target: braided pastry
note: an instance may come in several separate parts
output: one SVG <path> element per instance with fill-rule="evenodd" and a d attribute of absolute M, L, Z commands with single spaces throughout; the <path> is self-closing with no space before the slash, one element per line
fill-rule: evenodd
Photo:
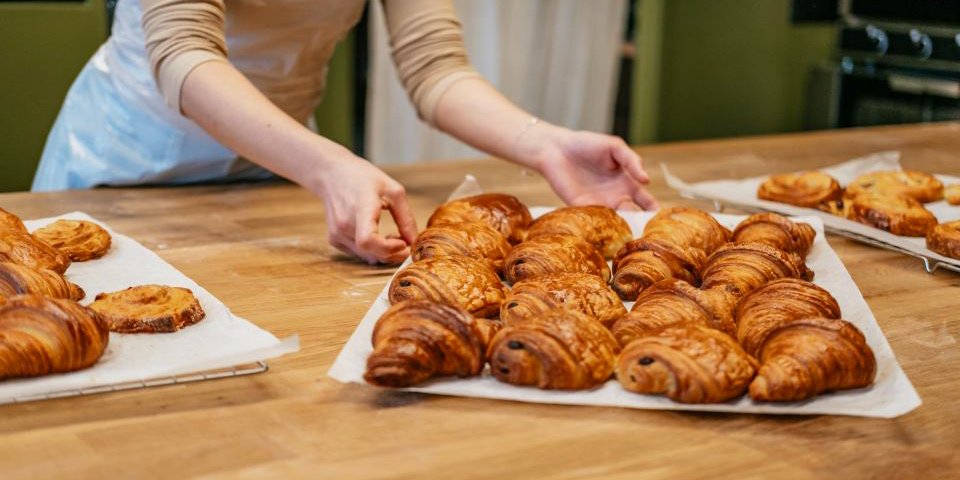
<path fill-rule="evenodd" d="M 774 175 L 767 179 L 759 186 L 757 194 L 758 198 L 810 208 L 816 208 L 820 203 L 841 198 L 842 192 L 840 185 L 835 179 L 824 173 L 816 171 L 808 171 L 806 172 Z"/>
<path fill-rule="evenodd" d="M 70 300 L 45 297 L 37 295 L 20 295 L 8 299 L 0 309 L 0 379 L 15 377 L 30 377 L 79 370 L 93 365 L 103 354 L 108 344 L 109 332 L 106 325 L 97 313 Z"/>
<path fill-rule="evenodd" d="M 432 226 L 447 223 L 471 222 L 484 223 L 501 233 L 512 245 L 524 240 L 526 236 L 526 231 L 532 221 L 532 217 L 527 207 L 514 196 L 504 194 L 490 193 L 455 200 L 447 202 L 438 207 L 428 221 L 428 226 Z"/>
<path fill-rule="evenodd" d="M 27 229 L 20 218 L 4 209 L 0 208 L 0 236 L 5 232 L 11 232 L 24 234 L 28 233 Z"/>
<path fill-rule="evenodd" d="M 611 277 L 608 264 L 592 245 L 578 237 L 567 235 L 543 235 L 528 240 L 514 247 L 507 256 L 504 263 L 504 275 L 511 283 L 552 273 L 586 273 L 599 276 L 606 282 Z"/>
<path fill-rule="evenodd" d="M 960 184 L 945 187 L 944 192 L 944 196 L 946 201 L 951 205 L 960 205 Z"/>
<path fill-rule="evenodd" d="M 921 203 L 928 203 L 942 199 L 944 191 L 943 184 L 933 176 L 923 172 L 905 170 L 901 171 L 885 171 L 873 172 L 861 175 L 846 187 L 845 196 L 852 198 L 866 191 L 873 191 L 883 195 L 897 196 L 904 195 L 911 197 Z"/>
<path fill-rule="evenodd" d="M 748 295 L 738 305 L 736 314 L 737 324 L 737 340 L 749 354 L 757 356 L 768 335 L 781 325 L 798 319 L 814 317 L 840 318 L 841 314 L 840 308 L 835 298 L 828 292 L 815 284 L 802 280 L 790 278 L 785 278 L 772 281 Z"/>
<path fill-rule="evenodd" d="M 0 231 L 0 261 L 9 261 L 35 269 L 49 269 L 61 274 L 65 272 L 71 263 L 68 256 L 33 235 L 21 233 L 11 230 Z"/>
<path fill-rule="evenodd" d="M 460 308 L 424 300 L 411 300 L 394 304 L 378 320 L 372 335 L 373 352 L 368 359 L 364 379 L 374 385 L 399 388 L 413 386 L 433 377 L 456 375 L 460 377 L 478 376 L 485 366 L 485 353 L 488 342 L 499 327 L 499 322 L 475 318 L 468 312 Z"/>
<path fill-rule="evenodd" d="M 82 288 L 66 280 L 62 275 L 47 269 L 36 270 L 10 262 L 0 262 L 0 297 L 11 297 L 22 294 L 31 294 L 59 298 L 78 300 L 84 298 L 85 294 Z"/>
<path fill-rule="evenodd" d="M 796 223 L 780 215 L 773 213 L 759 213 L 750 216 L 738 224 L 732 235 L 732 242 L 754 242 L 769 245 L 784 251 L 794 253 L 802 258 L 806 256 L 811 246 L 816 233 L 814 229 L 805 223 Z"/>
<path fill-rule="evenodd" d="M 64 253 L 73 261 L 85 261 L 103 257 L 111 246 L 111 238 L 108 232 L 100 226 L 93 222 L 78 220 L 65 220 L 61 219 L 34 232 L 34 236 L 46 242 L 58 250 Z"/>
<path fill-rule="evenodd" d="M 813 273 L 797 255 L 761 243 L 730 243 L 720 248 L 709 257 L 701 275 L 703 281 L 701 287 L 705 289 L 722 288 L 738 296 L 744 296 L 770 281 L 780 278 L 799 278 L 811 281 Z"/>
<path fill-rule="evenodd" d="M 609 379 L 613 371 L 615 359 L 621 349 L 609 331 L 598 322 L 582 313 L 573 310 L 555 309 L 506 326 L 495 335 L 488 348 L 487 355 L 493 375 L 500 381 L 516 385 L 531 385 L 543 389 L 579 390 L 592 388 L 603 383 Z"/>
<path fill-rule="evenodd" d="M 940 224 L 931 229 L 926 238 L 926 244 L 927 248 L 935 252 L 948 257 L 960 259 L 960 221 L 953 221 Z"/>
<path fill-rule="evenodd" d="M 503 262 L 511 247 L 509 243 L 499 232 L 482 223 L 462 223 L 446 223 L 432 226 L 427 228 L 418 235 L 412 247 L 412 259 L 416 261 L 433 257 L 459 255 L 472 257 L 487 262 L 496 273 L 502 272 Z"/>
<path fill-rule="evenodd" d="M 696 248 L 702 250 L 706 255 L 711 253 L 729 240 L 731 232 L 717 222 L 713 216 L 698 209 L 682 207 L 663 209 L 646 223 L 642 237 L 648 240 L 657 240 L 672 244 L 682 248 Z"/>
<path fill-rule="evenodd" d="M 497 316 L 507 292 L 496 273 L 485 263 L 469 257 L 457 256 L 429 258 L 412 263 L 398 272 L 391 283 L 387 294 L 392 305 L 405 300 L 428 300 L 465 309 L 475 316 L 488 318 Z"/>
<path fill-rule="evenodd" d="M 747 389 L 756 372 L 757 363 L 729 336 L 717 330 L 699 325 L 688 324 L 663 328 L 631 342 L 618 357 L 616 368 L 617 379 L 626 390 L 637 393 L 652 394 L 664 393 L 672 400 L 683 403 L 711 403 L 724 402 L 741 396 Z"/>
<path fill-rule="evenodd" d="M 659 328 L 681 324 L 697 324 L 718 330 L 732 336 L 735 332 L 734 313 L 738 299 L 722 290 L 702 290 L 695 288 L 684 281 L 676 279 L 667 279 L 653 285 L 640 295 L 630 312 L 615 322 L 611 330 L 620 345 L 626 345 L 636 338 L 642 337 Z"/>
<path fill-rule="evenodd" d="M 656 282 L 669 278 L 678 278 L 696 286 L 700 283 L 699 272 L 706 260 L 705 254 L 699 248 L 686 248 L 660 240 L 643 238 L 628 241 L 613 259 L 614 271 L 611 286 L 623 300 L 635 300 L 641 292 Z"/>
<path fill-rule="evenodd" d="M 574 206 L 556 209 L 536 219 L 528 231 L 527 240 L 545 235 L 572 235 L 583 239 L 594 246 L 604 258 L 609 259 L 633 236 L 628 223 L 612 209 L 604 206 L 590 205 L 592 206 Z"/>
<path fill-rule="evenodd" d="M 100 313 L 112 331 L 123 333 L 167 333 L 176 331 L 198 322 L 204 318 L 205 314 L 198 300 L 188 288 L 152 284 L 132 287 L 116 292 L 98 294 L 90 308 Z"/>
<path fill-rule="evenodd" d="M 609 327 L 627 311 L 617 296 L 601 278 L 595 275 L 580 273 L 555 273 L 517 282 L 510 291 L 501 308 L 500 318 L 508 323 L 518 322 L 528 317 L 538 315 L 555 308 L 563 308 L 576 310 L 598 320 L 605 326 Z"/>
<path fill-rule="evenodd" d="M 862 333 L 852 324 L 841 319 L 808 318 L 790 321 L 779 326 L 769 334 L 761 348 L 759 356 L 760 368 L 749 388 L 749 396 L 756 401 L 798 401 L 829 391 L 865 387 L 873 382 L 876 371 L 876 360 Z"/>
<path fill-rule="evenodd" d="M 889 232 L 896 235 L 924 237 L 938 222 L 935 216 L 918 201 L 909 196 L 892 194 L 879 190 L 866 190 L 856 195 L 852 200 L 851 213 L 854 220 Z"/>

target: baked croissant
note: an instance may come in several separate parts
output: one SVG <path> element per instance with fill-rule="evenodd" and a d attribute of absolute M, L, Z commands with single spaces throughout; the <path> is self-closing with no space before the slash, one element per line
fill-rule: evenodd
<path fill-rule="evenodd" d="M 748 295 L 738 305 L 736 314 L 737 324 L 737 340 L 749 354 L 757 356 L 768 335 L 779 326 L 794 320 L 813 317 L 840 318 L 841 314 L 840 308 L 836 300 L 829 292 L 814 284 L 800 279 L 785 278 L 772 281 Z"/>
<path fill-rule="evenodd" d="M 653 285 L 641 294 L 629 313 L 617 320 L 611 330 L 620 345 L 626 345 L 635 339 L 663 327 L 681 324 L 697 324 L 716 329 L 732 336 L 736 330 L 734 315 L 737 301 L 736 297 L 722 290 L 703 290 L 695 288 L 683 280 L 667 279 Z"/>
<path fill-rule="evenodd" d="M 556 209 L 536 219 L 528 230 L 527 239 L 548 235 L 563 234 L 577 236 L 592 244 L 603 257 L 609 259 L 628 241 L 632 238 L 632 232 L 627 222 L 612 209 L 604 206 L 593 205 L 589 206 L 573 206 Z"/>
<path fill-rule="evenodd" d="M 617 253 L 613 260 L 614 270 L 611 286 L 623 300 L 634 301 L 641 292 L 656 282 L 669 278 L 678 278 L 696 286 L 700 283 L 699 272 L 706 260 L 704 252 L 697 248 L 686 248 L 660 240 L 643 238 L 628 241 Z"/>
<path fill-rule="evenodd" d="M 482 223 L 446 223 L 432 226 L 427 228 L 418 235 L 412 247 L 412 259 L 416 261 L 431 257 L 458 255 L 467 256 L 486 262 L 498 273 L 502 271 L 503 262 L 511 247 L 509 243 L 499 232 Z"/>
<path fill-rule="evenodd" d="M 730 243 L 720 248 L 709 257 L 701 274 L 702 278 L 702 289 L 722 288 L 738 296 L 746 295 L 772 280 L 780 278 L 799 278 L 811 281 L 813 273 L 797 255 L 761 243 Z"/>
<path fill-rule="evenodd" d="M 10 262 L 0 262 L 0 297 L 11 297 L 22 294 L 31 294 L 59 298 L 78 300 L 84 298 L 85 294 L 82 288 L 66 280 L 62 275 L 47 269 L 36 270 Z"/>
<path fill-rule="evenodd" d="M 586 273 L 600 276 L 606 283 L 610 278 L 610 271 L 607 263 L 591 244 L 578 237 L 570 235 L 543 235 L 526 241 L 514 247 L 507 256 L 504 263 L 504 277 L 512 283 L 552 273 Z"/>
<path fill-rule="evenodd" d="M 497 316 L 507 292 L 496 273 L 485 263 L 469 257 L 457 256 L 429 258 L 412 263 L 398 272 L 391 283 L 388 292 L 390 303 L 395 304 L 405 300 L 428 300 L 465 309 L 475 316 L 488 318 Z"/>
<path fill-rule="evenodd" d="M 615 359 L 620 350 L 619 345 L 607 329 L 594 319 L 574 310 L 555 309 L 503 327 L 493 338 L 486 354 L 493 374 L 499 380 L 510 384 L 535 386 L 542 389 L 582 390 L 597 386 L 609 379 L 613 371 Z"/>
<path fill-rule="evenodd" d="M 50 298 L 37 295 L 21 295 L 7 299 L 6 304 L 0 307 L 0 379 L 15 377 L 28 377 L 79 370 L 93 365 L 103 354 L 108 344 L 109 332 L 106 325 L 97 313 L 71 300 Z"/>
<path fill-rule="evenodd" d="M 866 173 L 857 178 L 846 187 L 845 196 L 852 198 L 866 191 L 874 191 L 882 195 L 905 195 L 913 198 L 922 203 L 928 203 L 942 199 L 944 194 L 944 187 L 941 181 L 929 174 L 923 172 L 907 170 L 883 171 Z"/>
<path fill-rule="evenodd" d="M 428 227 L 445 223 L 473 222 L 486 224 L 498 231 L 512 244 L 519 243 L 525 239 L 527 229 L 533 220 L 528 208 L 515 197 L 510 195 L 494 193 L 489 193 L 455 200 L 447 202 L 438 207 L 428 221 Z"/>
<path fill-rule="evenodd" d="M 33 235 L 21 233 L 12 230 L 0 231 L 0 261 L 8 261 L 20 264 L 35 269 L 50 269 L 62 275 L 67 269 L 71 262 L 68 256 Z"/>
<path fill-rule="evenodd" d="M 521 281 L 513 286 L 503 304 L 500 315 L 501 320 L 510 323 L 521 321 L 526 318 L 537 315 L 556 308 L 574 309 L 596 319 L 605 326 L 609 327 L 626 312 L 624 305 L 607 284 L 599 276 L 582 273 L 556 273 Z"/>
<path fill-rule="evenodd" d="M 791 252 L 803 258 L 807 255 L 816 234 L 815 230 L 806 223 L 796 223 L 780 215 L 773 213 L 759 213 L 750 216 L 739 223 L 732 235 L 731 242 L 753 242 L 765 244 L 787 252 Z"/>
<path fill-rule="evenodd" d="M 474 318 L 467 310 L 425 300 L 412 300 L 398 303 L 390 307 L 378 320 L 372 336 L 374 350 L 368 359 L 364 379 L 371 384 L 387 387 L 406 387 L 418 384 L 432 377 L 456 375 L 460 377 L 478 376 L 484 368 L 486 348 L 493 335 L 499 328 L 499 322 Z"/>
<path fill-rule="evenodd" d="M 816 171 L 808 171 L 806 172 L 774 175 L 767 179 L 759 186 L 757 194 L 758 198 L 810 208 L 815 208 L 821 203 L 841 198 L 843 192 L 838 182 L 830 176 L 824 173 Z"/>
<path fill-rule="evenodd" d="M 5 232 L 11 232 L 25 234 L 29 232 L 20 218 L 6 210 L 0 208 L 0 236 Z"/>
<path fill-rule="evenodd" d="M 888 193 L 881 190 L 866 190 L 853 197 L 851 208 L 851 216 L 853 220 L 884 230 L 896 235 L 923 237 L 938 224 L 936 217 L 917 200 L 909 196 Z"/>
<path fill-rule="evenodd" d="M 723 402 L 741 396 L 747 389 L 756 372 L 757 366 L 756 360 L 750 356 L 729 336 L 717 330 L 699 325 L 685 324 L 656 330 L 649 335 L 635 340 L 625 347 L 617 360 L 616 375 L 619 382 L 628 391 L 646 394 L 658 394 L 665 393 L 668 398 L 681 403 L 712 403 Z"/>
<path fill-rule="evenodd" d="M 873 382 L 876 371 L 876 360 L 862 333 L 852 324 L 841 319 L 808 318 L 794 320 L 779 326 L 769 335 L 759 351 L 760 368 L 749 388 L 750 398 L 759 401 L 800 401 L 828 391 L 865 387 Z"/>
<path fill-rule="evenodd" d="M 705 212 L 694 208 L 676 207 L 662 210 L 646 223 L 642 237 L 648 240 L 658 240 L 675 245 L 682 248 L 698 248 L 707 254 L 711 253 L 729 240 L 731 232 L 717 222 L 716 218 Z"/>

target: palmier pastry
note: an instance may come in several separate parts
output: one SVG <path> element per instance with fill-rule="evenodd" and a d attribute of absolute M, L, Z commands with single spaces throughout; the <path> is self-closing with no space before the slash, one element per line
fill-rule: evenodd
<path fill-rule="evenodd" d="M 954 221 L 937 225 L 929 232 L 926 238 L 926 242 L 927 248 L 935 252 L 948 257 L 960 259 L 960 221 Z"/>
<path fill-rule="evenodd" d="M 62 275 L 67 269 L 71 262 L 68 256 L 33 235 L 8 230 L 0 232 L 0 261 L 9 261 L 35 269 L 50 269 Z"/>
<path fill-rule="evenodd" d="M 0 262 L 0 297 L 11 297 L 22 294 L 31 294 L 66 299 L 79 300 L 85 297 L 83 289 L 65 279 L 62 275 L 47 269 L 36 270 L 10 262 Z"/>
<path fill-rule="evenodd" d="M 0 309 L 0 379 L 15 377 L 29 377 L 74 371 L 92 366 L 102 356 L 108 344 L 109 332 L 103 319 L 95 312 L 71 300 L 51 298 L 37 295 L 22 295 L 9 298 Z"/>
<path fill-rule="evenodd" d="M 617 379 L 627 391 L 646 394 L 664 394 L 672 400 L 683 403 L 715 403 L 727 401 L 741 396 L 747 389 L 756 372 L 757 364 L 731 337 L 717 330 L 699 325 L 687 324 L 663 328 L 630 342 L 618 357 L 616 369 Z"/>
<path fill-rule="evenodd" d="M 108 232 L 100 226 L 93 222 L 78 220 L 65 220 L 61 219 L 34 232 L 34 236 L 44 241 L 69 256 L 72 261 L 86 261 L 102 257 L 109 250 L 111 243 L 111 238 Z"/>
<path fill-rule="evenodd" d="M 870 190 L 859 193 L 852 201 L 852 215 L 854 220 L 900 236 L 925 236 L 938 222 L 935 216 L 918 201 L 909 196 L 886 193 L 880 190 Z"/>
<path fill-rule="evenodd" d="M 624 346 L 633 340 L 663 327 L 684 324 L 696 324 L 719 330 L 731 336 L 737 331 L 733 316 L 737 302 L 737 297 L 722 290 L 700 290 L 681 280 L 675 279 L 667 279 L 653 285 L 641 294 L 629 313 L 617 320 L 612 328 L 612 332 L 619 343 Z"/>
<path fill-rule="evenodd" d="M 799 279 L 786 278 L 772 281 L 753 292 L 742 300 L 737 308 L 737 340 L 749 354 L 757 356 L 768 335 L 781 325 L 794 320 L 813 317 L 840 318 L 841 314 L 840 308 L 835 298 L 828 292 L 815 284 Z"/>
<path fill-rule="evenodd" d="M 845 194 L 848 198 L 853 198 L 866 191 L 872 191 L 885 195 L 906 195 L 922 203 L 932 202 L 943 198 L 943 184 L 932 175 L 922 172 L 906 170 L 900 171 L 885 171 L 873 172 L 862 175 L 847 186 Z"/>
<path fill-rule="evenodd" d="M 24 234 L 28 233 L 27 229 L 22 221 L 18 216 L 11 213 L 4 209 L 0 208 L 0 235 L 4 232 L 11 232 Z"/>
<path fill-rule="evenodd" d="M 486 347 L 499 326 L 499 322 L 475 318 L 467 311 L 457 307 L 424 300 L 412 300 L 398 303 L 392 306 L 380 317 L 373 331 L 372 340 L 374 350 L 368 359 L 364 379 L 374 385 L 400 388 L 415 385 L 432 377 L 449 376 L 469 377 L 479 375 L 485 366 Z"/>
<path fill-rule="evenodd" d="M 945 187 L 944 192 L 944 196 L 947 202 L 951 205 L 960 205 L 960 184 Z"/>
<path fill-rule="evenodd" d="M 428 221 L 428 227 L 444 223 L 474 222 L 483 223 L 498 231 L 512 244 L 519 243 L 525 239 L 527 229 L 532 221 L 531 215 L 527 207 L 514 196 L 504 194 L 490 193 L 455 200 L 444 203 L 435 211 Z"/>
<path fill-rule="evenodd" d="M 502 306 L 500 319 L 508 323 L 517 322 L 529 317 L 541 314 L 551 309 L 562 308 L 577 310 L 599 321 L 605 326 L 609 327 L 626 312 L 624 305 L 603 279 L 595 275 L 579 273 L 558 273 L 536 277 L 516 283 L 510 291 Z"/>
<path fill-rule="evenodd" d="M 749 396 L 757 401 L 800 401 L 828 391 L 865 387 L 873 382 L 876 371 L 876 360 L 862 333 L 852 324 L 841 319 L 807 318 L 792 321 L 779 326 L 769 335 L 761 348 L 758 358 L 760 365 L 757 375 L 749 387 Z"/>
<path fill-rule="evenodd" d="M 176 331 L 198 322 L 204 318 L 205 314 L 198 300 L 189 289 L 152 284 L 132 287 L 116 292 L 98 294 L 90 307 L 102 315 L 111 331 L 123 333 L 164 333 Z"/>
<path fill-rule="evenodd" d="M 486 262 L 498 273 L 502 271 L 503 262 L 511 247 L 505 238 L 497 231 L 482 223 L 446 223 L 428 227 L 417 236 L 412 248 L 412 259 L 416 261 L 428 258 L 443 256 L 459 255 L 472 257 Z"/>
<path fill-rule="evenodd" d="M 720 248 L 709 257 L 702 273 L 702 289 L 722 288 L 738 296 L 746 295 L 772 280 L 780 278 L 799 278 L 811 281 L 814 273 L 807 268 L 802 259 L 796 255 L 761 243 L 730 243 Z"/>
<path fill-rule="evenodd" d="M 613 371 L 615 359 L 621 349 L 609 331 L 594 319 L 574 310 L 556 309 L 505 326 L 494 336 L 487 353 L 493 375 L 499 380 L 510 384 L 535 386 L 542 389 L 582 390 L 596 387 L 609 379 Z"/>
<path fill-rule="evenodd" d="M 706 260 L 705 254 L 699 248 L 686 248 L 661 240 L 641 238 L 627 242 L 613 259 L 614 270 L 611 286 L 623 300 L 635 300 L 642 291 L 657 282 L 669 278 L 677 278 L 694 285 L 699 285 L 699 272 Z"/>
<path fill-rule="evenodd" d="M 504 275 L 511 283 L 552 273 L 586 273 L 599 276 L 606 282 L 611 277 L 608 264 L 592 245 L 579 237 L 568 235 L 544 235 L 526 241 L 514 247 L 506 257 L 504 265 Z"/>
<path fill-rule="evenodd" d="M 484 262 L 469 257 L 457 256 L 429 258 L 412 263 L 398 272 L 391 283 L 387 294 L 392 305 L 405 300 L 428 300 L 465 309 L 475 316 L 487 318 L 497 316 L 507 292 L 496 273 Z"/>
<path fill-rule="evenodd" d="M 657 240 L 672 244 L 682 248 L 697 248 L 708 254 L 729 240 L 731 232 L 717 222 L 713 216 L 701 210 L 683 207 L 663 209 L 646 223 L 642 237 L 648 240 Z"/>
<path fill-rule="evenodd" d="M 852 201 L 842 199 L 826 201 L 819 204 L 817 208 L 821 211 L 850 220 L 854 220 L 852 212 Z"/>
<path fill-rule="evenodd" d="M 806 172 L 774 175 L 765 180 L 759 187 L 757 194 L 758 198 L 809 208 L 816 208 L 820 203 L 841 198 L 842 192 L 841 187 L 835 179 L 824 173 L 816 171 L 808 171 Z"/>
<path fill-rule="evenodd" d="M 733 233 L 731 242 L 754 242 L 769 245 L 784 251 L 794 253 L 802 258 L 806 256 L 811 246 L 816 233 L 814 229 L 805 223 L 796 223 L 780 215 L 773 213 L 759 213 L 750 216 L 738 224 Z"/>
<path fill-rule="evenodd" d="M 573 206 L 556 209 L 536 219 L 531 226 L 528 232 L 527 239 L 531 239 L 539 236 L 560 234 L 573 235 L 581 238 L 592 244 L 603 257 L 609 259 L 628 241 L 633 237 L 628 223 L 612 209 L 604 206 L 590 205 L 592 206 Z"/>

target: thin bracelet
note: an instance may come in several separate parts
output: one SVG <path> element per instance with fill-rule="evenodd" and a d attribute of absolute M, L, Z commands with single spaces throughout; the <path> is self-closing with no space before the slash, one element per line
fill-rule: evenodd
<path fill-rule="evenodd" d="M 517 136 L 516 135 L 514 150 L 515 148 L 515 156 L 519 158 L 519 155 L 517 155 L 520 144 L 520 141 L 524 134 L 525 134 L 536 124 L 540 123 L 540 119 L 532 115 L 525 123 L 523 127 Z"/>

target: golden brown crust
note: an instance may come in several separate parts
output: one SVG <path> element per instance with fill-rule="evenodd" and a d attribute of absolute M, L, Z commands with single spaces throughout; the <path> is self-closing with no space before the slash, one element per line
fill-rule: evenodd
<path fill-rule="evenodd" d="M 600 276 L 606 283 L 610 278 L 610 271 L 607 263 L 591 244 L 578 237 L 570 235 L 543 235 L 526 241 L 514 247 L 507 256 L 504 263 L 504 276 L 512 283 L 552 273 L 586 273 Z"/>
<path fill-rule="evenodd" d="M 176 331 L 198 322 L 204 318 L 205 314 L 197 298 L 186 288 L 151 284 L 131 287 L 117 292 L 98 294 L 90 307 L 102 315 L 112 331 L 123 333 L 166 333 Z"/>
<path fill-rule="evenodd" d="M 762 346 L 758 359 L 761 365 L 755 378 L 749 388 L 750 397 L 757 401 L 798 401 L 829 391 L 865 387 L 873 382 L 876 371 L 876 360 L 862 333 L 852 324 L 841 319 L 807 318 L 790 321 L 781 325 L 771 332 Z"/>
<path fill-rule="evenodd" d="M 662 210 L 647 222 L 644 228 L 643 237 L 648 240 L 656 240 L 672 244 L 685 249 L 696 248 L 701 250 L 707 254 L 711 253 L 729 240 L 731 235 L 730 231 L 718 223 L 713 216 L 701 210 L 684 207 L 676 207 Z"/>
<path fill-rule="evenodd" d="M 436 225 L 427 228 L 418 235 L 411 250 L 412 260 L 416 261 L 431 257 L 458 255 L 467 256 L 487 262 L 498 274 L 502 271 L 504 259 L 508 253 L 511 247 L 508 241 L 497 231 L 482 223 L 466 223 L 462 222 Z"/>
<path fill-rule="evenodd" d="M 556 308 L 573 309 L 599 321 L 605 326 L 609 327 L 619 318 L 626 313 L 626 309 L 616 294 L 601 278 L 595 275 L 580 273 L 556 273 L 517 282 L 510 291 L 502 306 L 500 317 L 506 323 L 517 322 Z"/>
<path fill-rule="evenodd" d="M 770 281 L 780 278 L 799 278 L 811 281 L 814 273 L 807 268 L 802 259 L 796 255 L 761 243 L 730 243 L 720 248 L 709 257 L 701 275 L 703 280 L 701 287 L 705 289 L 721 288 L 740 297 L 748 294 Z"/>
<path fill-rule="evenodd" d="M 626 243 L 613 259 L 614 271 L 611 286 L 623 300 L 635 300 L 642 291 L 659 281 L 669 278 L 677 278 L 694 285 L 700 285 L 699 272 L 707 259 L 703 251 L 697 248 L 686 248 L 660 240 L 643 238 L 639 238 Z"/>
<path fill-rule="evenodd" d="M 15 377 L 30 377 L 79 370 L 93 365 L 102 355 L 108 344 L 109 332 L 103 319 L 94 311 L 68 299 L 57 299 L 35 295 L 22 295 L 9 298 L 0 309 L 0 379 Z"/>
<path fill-rule="evenodd" d="M 507 292 L 496 273 L 484 262 L 468 257 L 460 256 L 431 257 L 412 263 L 398 272 L 391 283 L 388 293 L 388 297 L 392 305 L 407 300 L 428 300 L 465 309 L 475 316 L 488 318 L 497 316 Z"/>
<path fill-rule="evenodd" d="M 0 236 L 5 232 L 12 232 L 24 234 L 29 233 L 21 219 L 17 216 L 4 209 L 0 208 Z"/>
<path fill-rule="evenodd" d="M 948 257 L 960 259 L 960 221 L 954 221 L 940 224 L 931 229 L 926 238 L 926 244 L 927 248 L 935 252 Z"/>
<path fill-rule="evenodd" d="M 817 207 L 820 211 L 851 220 L 855 220 L 852 211 L 852 201 L 841 199 L 827 201 L 820 203 Z"/>
<path fill-rule="evenodd" d="M 868 190 L 860 193 L 852 200 L 852 216 L 854 220 L 897 235 L 906 236 L 925 236 L 938 223 L 936 217 L 918 201 L 909 196 L 892 194 L 879 190 Z"/>
<path fill-rule="evenodd" d="M 20 233 L 12 230 L 0 231 L 0 261 L 8 261 L 36 269 L 49 269 L 63 275 L 69 266 L 71 262 L 68 256 L 33 235 Z"/>
<path fill-rule="evenodd" d="M 445 223 L 472 222 L 485 223 L 502 234 L 512 244 L 516 244 L 526 239 L 526 232 L 533 220 L 527 207 L 515 197 L 510 195 L 494 193 L 489 193 L 455 200 L 447 202 L 438 207 L 428 221 L 428 227 Z"/>
<path fill-rule="evenodd" d="M 813 242 L 816 232 L 811 226 L 805 223 L 796 223 L 783 216 L 773 213 L 759 213 L 750 216 L 738 224 L 733 233 L 731 242 L 753 242 L 766 244 L 784 251 L 794 253 L 802 258 L 806 256 Z"/>
<path fill-rule="evenodd" d="M 841 314 L 839 305 L 834 297 L 824 289 L 812 283 L 803 280 L 790 278 L 775 280 L 756 290 L 742 300 L 737 308 L 737 339 L 747 353 L 756 356 L 760 354 L 760 350 L 769 335 L 780 326 L 797 319 L 815 317 L 840 318 Z"/>
<path fill-rule="evenodd" d="M 631 312 L 618 319 L 611 330 L 620 345 L 626 345 L 635 339 L 647 335 L 652 331 L 668 326 L 684 324 L 697 324 L 718 330 L 730 335 L 735 334 L 734 312 L 738 298 L 722 290 L 704 290 L 698 289 L 679 279 L 667 279 L 653 285 L 641 294 L 632 308 Z"/>
<path fill-rule="evenodd" d="M 108 232 L 100 226 L 93 222 L 78 220 L 65 220 L 61 219 L 34 232 L 34 236 L 44 241 L 69 256 L 72 261 L 80 262 L 99 258 L 106 254 L 111 245 L 111 238 Z"/>
<path fill-rule="evenodd" d="M 945 187 L 944 192 L 944 196 L 946 201 L 951 205 L 960 205 L 960 185 L 953 185 Z"/>
<path fill-rule="evenodd" d="M 545 235 L 571 235 L 579 237 L 593 245 L 604 258 L 609 259 L 628 241 L 632 238 L 632 232 L 627 222 L 612 209 L 604 206 L 590 205 L 592 206 L 573 206 L 556 209 L 542 216 L 535 220 L 528 231 L 527 240 Z"/>
<path fill-rule="evenodd" d="M 900 171 L 885 171 L 873 172 L 861 175 L 846 187 L 845 197 L 853 198 L 866 191 L 872 191 L 884 195 L 905 195 L 913 198 L 921 203 L 927 203 L 943 198 L 943 184 L 933 176 L 923 172 L 907 170 Z"/>
<path fill-rule="evenodd" d="M 806 172 L 774 175 L 767 179 L 759 186 L 757 194 L 758 198 L 809 208 L 816 208 L 820 203 L 841 198 L 842 192 L 840 185 L 835 179 L 824 173 L 817 171 L 808 171 Z"/>
<path fill-rule="evenodd" d="M 615 359 L 621 349 L 609 331 L 598 322 L 577 311 L 561 309 L 555 309 L 506 326 L 495 335 L 488 348 L 487 357 L 491 365 L 491 371 L 498 380 L 515 385 L 529 385 L 544 389 L 580 390 L 596 387 L 609 379 L 613 371 Z"/>
<path fill-rule="evenodd" d="M 82 288 L 68 281 L 61 275 L 51 270 L 44 269 L 36 270 L 10 262 L 0 262 L 0 297 L 11 297 L 23 294 L 31 294 L 65 299 L 78 300 L 84 298 L 85 294 Z"/>
<path fill-rule="evenodd" d="M 616 370 L 617 379 L 627 391 L 646 394 L 664 394 L 672 400 L 683 403 L 712 403 L 723 402 L 742 396 L 756 373 L 757 363 L 729 336 L 715 329 L 693 324 L 687 324 L 659 329 L 644 337 L 636 339 L 626 346 L 618 358 Z"/>
<path fill-rule="evenodd" d="M 499 322 L 474 318 L 467 310 L 426 300 L 412 300 L 398 303 L 390 307 L 378 320 L 372 336 L 373 352 L 368 359 L 364 380 L 374 385 L 398 388 L 407 387 L 418 384 L 432 377 L 451 376 L 467 377 L 479 375 L 484 368 L 486 348 L 493 335 L 499 328 Z"/>

